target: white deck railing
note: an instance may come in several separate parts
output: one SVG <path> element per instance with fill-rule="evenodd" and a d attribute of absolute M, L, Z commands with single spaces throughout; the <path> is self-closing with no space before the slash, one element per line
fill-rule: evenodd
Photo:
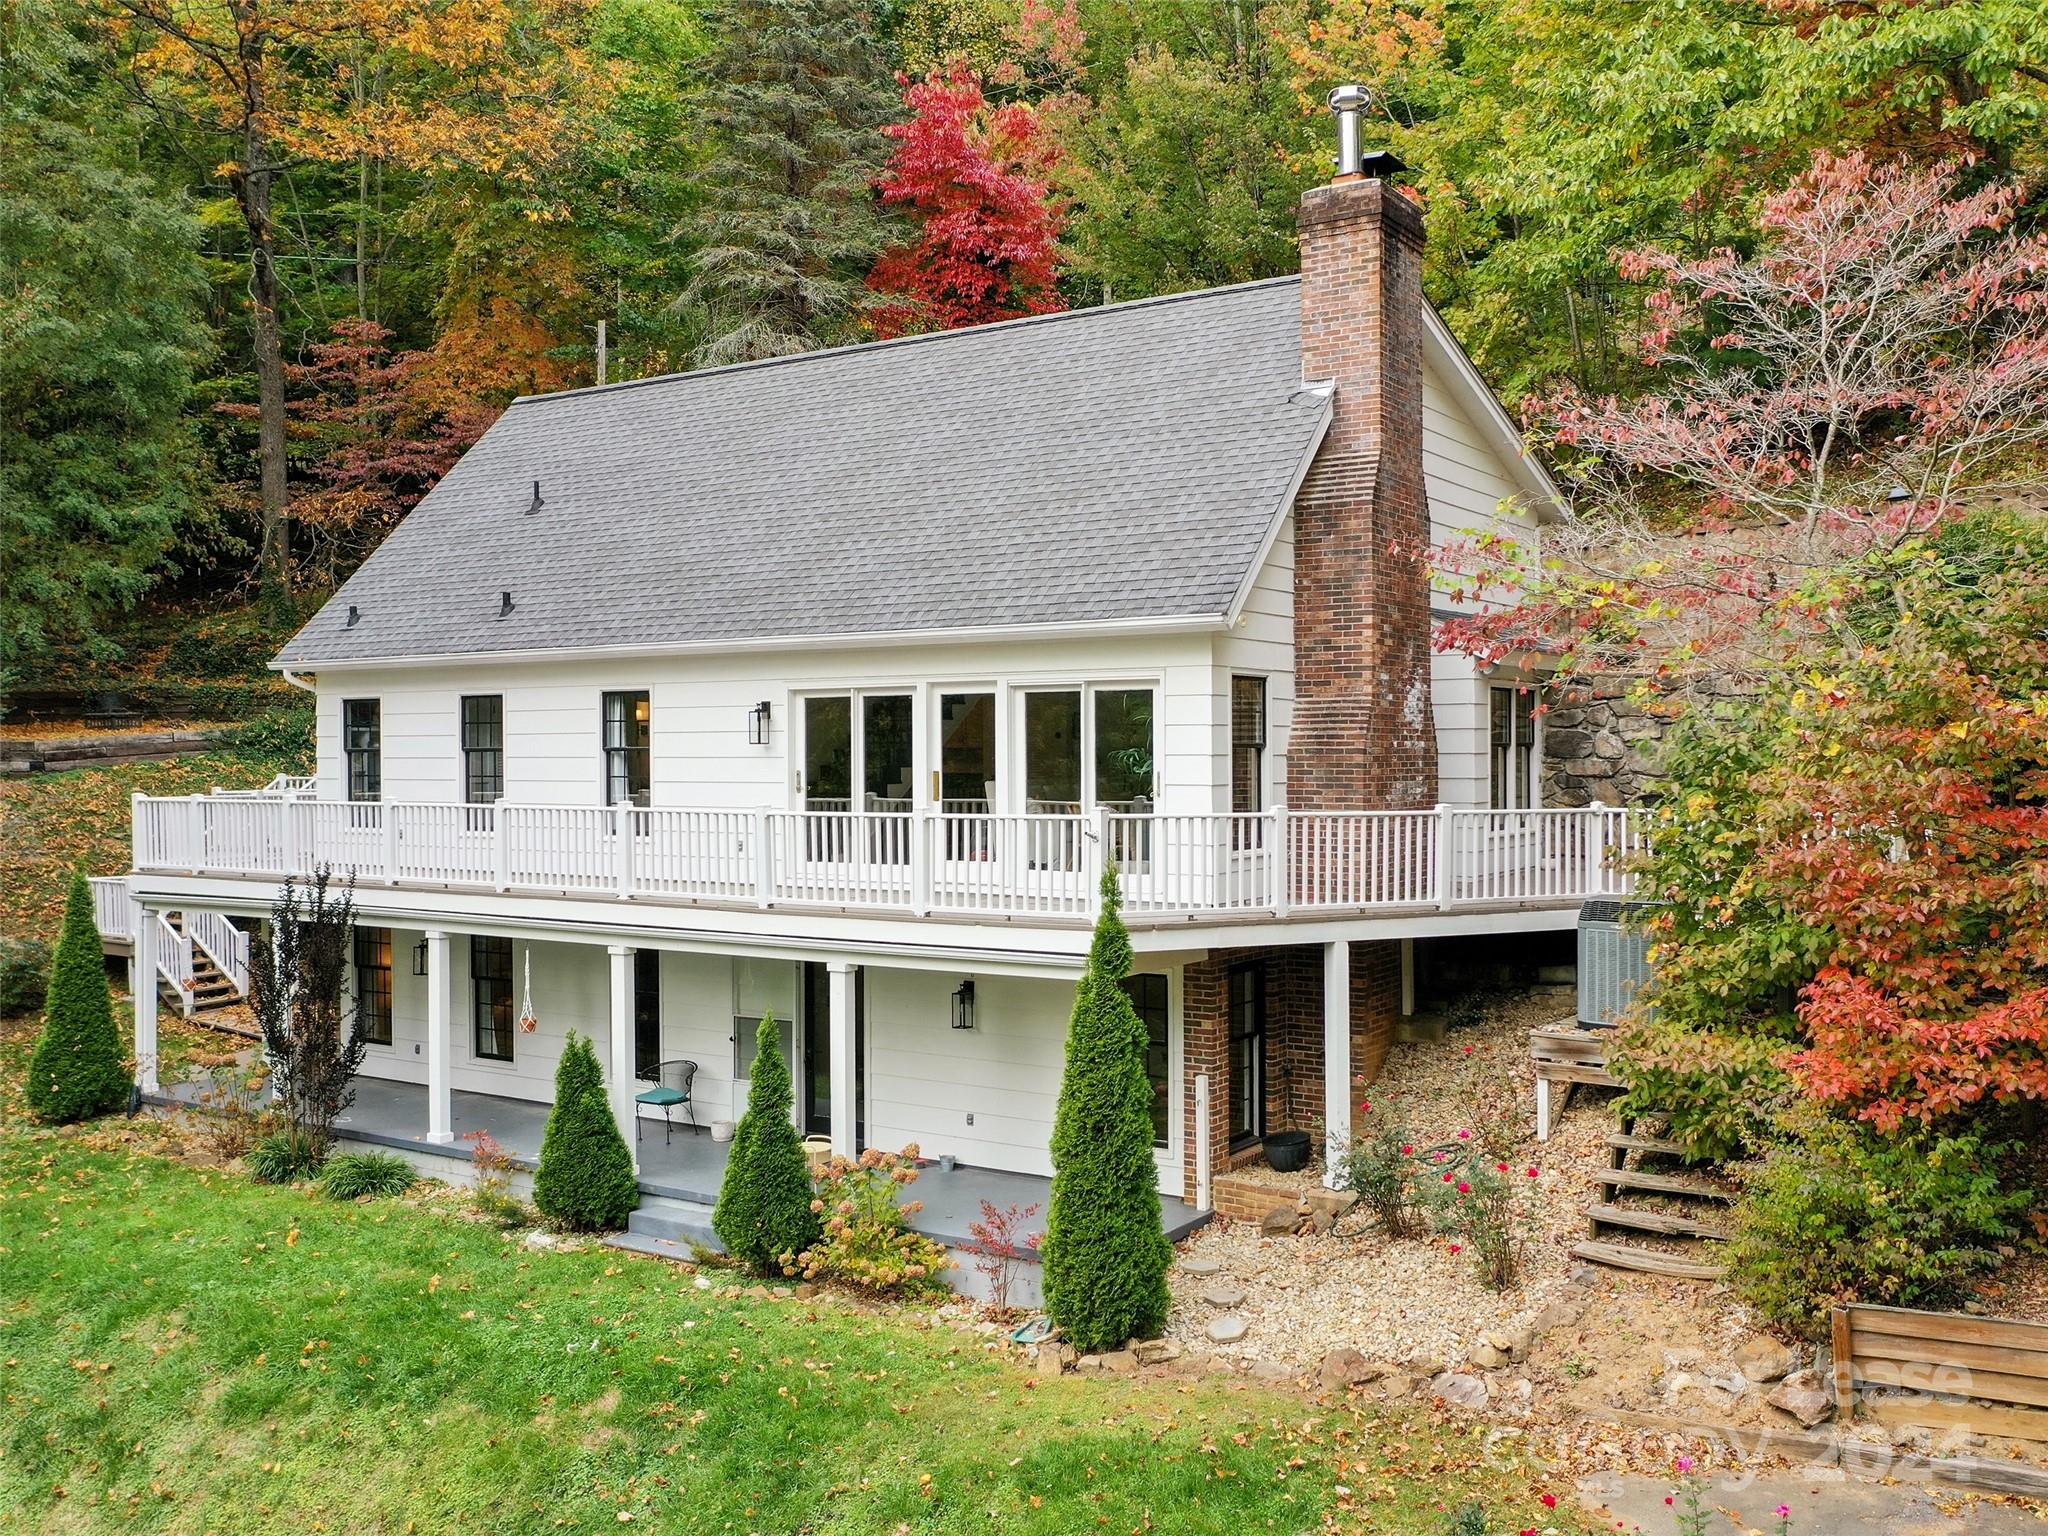
<path fill-rule="evenodd" d="M 1117 859 L 1127 912 L 1136 919 L 1564 905 L 1631 891 L 1624 860 L 1638 849 L 1639 827 L 1631 813 L 1598 807 L 1520 811 L 1436 810 L 1099 815 L 754 810 L 343 802 L 281 797 L 134 798 L 135 869 L 275 879 L 325 866 L 368 884 L 585 895 L 724 906 L 831 908 L 884 914 L 1083 918 L 1093 914 L 1104 855 Z"/>

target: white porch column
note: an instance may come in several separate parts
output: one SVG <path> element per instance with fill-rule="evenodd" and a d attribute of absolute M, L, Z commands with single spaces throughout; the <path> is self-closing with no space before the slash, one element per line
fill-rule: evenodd
<path fill-rule="evenodd" d="M 856 1155 L 856 1099 L 854 1036 L 854 966 L 846 960 L 828 960 L 829 1003 L 830 1135 L 833 1154 L 850 1159 Z"/>
<path fill-rule="evenodd" d="M 1350 943 L 1341 940 L 1325 943 L 1323 974 L 1323 1042 L 1325 1090 L 1326 1183 L 1335 1188 L 1337 1160 L 1348 1150 L 1352 1138 L 1351 1057 Z"/>
<path fill-rule="evenodd" d="M 131 947 L 130 986 L 134 1017 L 134 1048 L 136 1060 L 136 1083 L 144 1093 L 160 1092 L 158 1069 L 158 1005 L 156 941 L 157 912 L 135 903 L 130 909 L 137 921 Z"/>
<path fill-rule="evenodd" d="M 610 1038 L 607 1082 L 614 1115 L 637 1172 L 638 1163 L 633 1082 L 633 991 L 635 950 L 629 946 L 608 946 L 610 966 Z"/>
<path fill-rule="evenodd" d="M 450 935 L 443 931 L 429 930 L 424 935 L 427 947 L 428 1024 L 427 1029 L 428 1103 L 428 1142 L 445 1144 L 453 1141 L 451 1063 L 454 998 Z"/>

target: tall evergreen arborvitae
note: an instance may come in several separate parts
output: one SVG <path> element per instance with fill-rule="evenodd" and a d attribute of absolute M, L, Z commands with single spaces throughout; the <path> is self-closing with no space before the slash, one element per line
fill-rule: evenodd
<path fill-rule="evenodd" d="M 760 1021 L 746 1111 L 736 1127 L 712 1227 L 731 1255 L 758 1270 L 777 1271 L 782 1255 L 798 1253 L 812 1245 L 821 1230 L 820 1218 L 811 1208 L 815 1193 L 803 1146 L 794 1125 L 791 1075 L 780 1048 L 777 1026 L 771 1014 Z"/>
<path fill-rule="evenodd" d="M 540 1159 L 534 1178 L 534 1204 L 543 1215 L 572 1230 L 605 1231 L 621 1229 L 640 1200 L 630 1151 L 622 1137 L 607 1094 L 604 1075 L 590 1040 L 571 1029 L 557 1068 L 554 1103 L 545 1129 Z"/>
<path fill-rule="evenodd" d="M 903 234 L 873 191 L 891 148 L 880 128 L 902 114 L 890 66 L 862 0 L 726 0 L 709 18 L 712 44 L 702 58 L 694 106 L 719 145 L 702 178 L 706 202 L 703 223 L 679 228 L 680 237 L 702 241 L 693 259 L 694 276 L 678 303 L 699 337 L 692 361 L 705 366 L 777 356 L 859 339 L 859 319 L 883 300 L 865 284 L 874 259 Z"/>
<path fill-rule="evenodd" d="M 31 1058 L 26 1094 L 31 1112 L 46 1122 L 74 1122 L 123 1106 L 128 1100 L 132 1086 L 121 1040 L 113 1022 L 111 1000 L 92 895 L 84 873 L 74 872 L 45 1001 L 45 1024 Z"/>
<path fill-rule="evenodd" d="M 1170 1302 L 1166 1278 L 1173 1254 L 1163 1228 L 1153 1148 L 1152 1087 L 1145 1068 L 1147 1031 L 1121 984 L 1132 962 L 1129 937 L 1120 917 L 1120 889 L 1113 864 L 1103 872 L 1101 909 L 1086 968 L 1077 988 L 1051 1145 L 1054 1172 L 1042 1258 L 1046 1309 L 1071 1344 L 1085 1352 L 1117 1348 L 1131 1338 L 1156 1336 L 1164 1326 Z"/>

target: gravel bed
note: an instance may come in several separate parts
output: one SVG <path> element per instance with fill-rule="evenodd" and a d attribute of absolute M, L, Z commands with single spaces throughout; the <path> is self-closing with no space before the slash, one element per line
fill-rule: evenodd
<path fill-rule="evenodd" d="M 1206 1326 L 1222 1310 L 1200 1299 L 1214 1277 L 1175 1273 L 1169 1335 L 1230 1360 L 1312 1365 L 1328 1351 L 1349 1345 L 1371 1358 L 1401 1361 L 1424 1355 L 1457 1362 L 1482 1334 L 1524 1324 L 1563 1293 L 1574 1263 L 1568 1249 L 1584 1235 L 1584 1214 L 1612 1119 L 1597 1091 L 1583 1090 L 1544 1146 L 1534 1140 L 1533 1076 L 1527 1050 L 1527 1030 L 1570 1013 L 1569 993 L 1542 988 L 1498 1003 L 1475 1025 L 1452 1031 L 1445 1041 L 1396 1044 L 1381 1077 L 1360 1092 L 1359 1123 L 1398 1105 L 1420 1143 L 1454 1140 L 1461 1129 L 1496 1128 L 1503 1158 L 1542 1170 L 1528 1185 L 1533 1222 L 1520 1281 L 1505 1294 L 1483 1286 L 1468 1254 L 1453 1254 L 1442 1237 L 1397 1241 L 1384 1238 L 1361 1212 L 1348 1215 L 1332 1233 L 1267 1238 L 1256 1223 L 1216 1222 L 1187 1240 L 1182 1253 L 1214 1261 L 1249 1293 L 1238 1310 L 1251 1325 L 1241 1341 L 1212 1344 Z M 1246 1168 L 1232 1174 L 1286 1187 L 1309 1188 L 1315 1179 Z"/>

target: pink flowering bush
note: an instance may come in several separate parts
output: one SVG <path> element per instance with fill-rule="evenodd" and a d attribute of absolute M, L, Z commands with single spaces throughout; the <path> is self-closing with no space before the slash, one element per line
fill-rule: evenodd
<path fill-rule="evenodd" d="M 870 1147 L 856 1161 L 834 1156 L 820 1173 L 811 1210 L 823 1219 L 820 1238 L 804 1251 L 779 1256 L 783 1274 L 808 1280 L 833 1279 L 866 1292 L 895 1295 L 928 1293 L 945 1289 L 940 1274 L 951 1262 L 941 1244 L 911 1228 L 908 1219 L 923 1208 L 918 1201 L 900 1202 L 898 1192 L 919 1177 L 919 1151 L 914 1143 L 895 1155 Z"/>

